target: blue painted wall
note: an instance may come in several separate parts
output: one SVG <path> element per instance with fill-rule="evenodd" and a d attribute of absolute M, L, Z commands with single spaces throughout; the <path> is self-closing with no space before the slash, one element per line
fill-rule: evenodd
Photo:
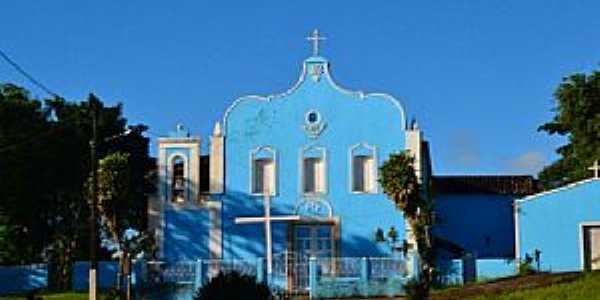
<path fill-rule="evenodd" d="M 518 228 L 520 243 L 520 257 L 524 258 L 527 253 L 531 255 L 538 248 L 541 252 L 540 262 L 541 269 L 558 272 L 582 270 L 582 265 L 580 231 L 580 223 L 585 222 L 600 222 L 600 180 L 592 180 L 569 187 L 563 188 L 554 192 L 543 194 L 525 199 L 518 202 L 518 211 L 519 223 Z"/>
<path fill-rule="evenodd" d="M 166 261 L 190 261 L 198 259 L 205 259 L 209 258 L 208 247 L 209 225 L 209 219 L 208 210 L 203 209 L 177 208 L 169 204 L 164 213 L 165 228 L 164 257 Z"/>
<path fill-rule="evenodd" d="M 512 276 L 516 274 L 517 268 L 516 264 L 514 259 L 477 259 L 476 264 L 477 280 L 480 281 L 499 278 Z"/>
<path fill-rule="evenodd" d="M 443 258 L 436 261 L 436 267 L 438 272 L 437 283 L 443 286 L 461 285 L 464 283 L 463 274 L 463 259 L 455 259 Z"/>
<path fill-rule="evenodd" d="M 112 261 L 99 261 L 97 270 L 98 274 L 98 288 L 103 289 L 108 289 L 114 286 L 117 280 L 118 266 L 118 262 Z M 89 287 L 89 262 L 85 261 L 78 261 L 73 265 L 72 284 L 72 289 L 75 291 L 87 291 Z"/>
<path fill-rule="evenodd" d="M 21 293 L 36 289 L 42 289 L 48 287 L 48 270 L 46 264 L 37 264 L 35 265 L 9 266 L 0 266 L 0 294 L 10 294 Z"/>
<path fill-rule="evenodd" d="M 115 287 L 118 271 L 119 269 L 117 261 L 99 261 L 97 270 L 98 274 L 98 288 L 105 290 Z M 72 282 L 72 289 L 75 291 L 87 291 L 89 287 L 89 267 L 90 265 L 88 261 L 78 261 L 73 265 Z M 143 271 L 145 267 L 144 262 L 133 263 L 132 278 L 132 283 L 135 287 L 139 282 L 138 278 L 143 278 Z"/>
<path fill-rule="evenodd" d="M 389 251 L 388 245 L 374 243 L 374 235 L 377 227 L 387 229 L 393 225 L 398 230 L 400 240 L 404 238 L 404 218 L 380 190 L 375 194 L 354 194 L 350 192 L 350 172 L 349 151 L 352 146 L 363 142 L 375 146 L 379 165 L 393 152 L 405 150 L 405 121 L 404 112 L 397 102 L 384 95 L 365 95 L 344 91 L 336 86 L 325 69 L 318 81 L 314 81 L 309 73 L 302 76 L 298 85 L 293 89 L 281 95 L 269 98 L 249 97 L 238 99 L 225 117 L 226 173 L 226 193 L 223 199 L 224 258 L 264 256 L 263 226 L 259 225 L 234 225 L 234 218 L 240 216 L 263 216 L 262 199 L 249 195 L 250 169 L 250 152 L 261 146 L 269 146 L 277 152 L 277 194 L 273 200 L 273 215 L 295 213 L 295 208 L 302 199 L 300 187 L 300 150 L 308 146 L 318 146 L 326 149 L 327 182 L 328 193 L 323 197 L 333 208 L 333 216 L 340 219 L 340 248 L 337 254 L 345 256 L 374 256 L 383 255 Z M 303 128 L 306 113 L 310 110 L 317 110 L 327 126 L 316 140 L 308 137 Z M 273 229 L 274 253 L 287 249 L 287 225 L 278 223 Z M 314 57 L 305 62 L 310 73 L 313 64 L 327 64 L 326 59 Z"/>
<path fill-rule="evenodd" d="M 514 223 L 513 206 L 514 196 L 491 194 L 437 194 L 435 200 L 436 224 L 433 231 L 435 235 L 459 245 L 480 259 L 485 258 L 514 258 Z"/>

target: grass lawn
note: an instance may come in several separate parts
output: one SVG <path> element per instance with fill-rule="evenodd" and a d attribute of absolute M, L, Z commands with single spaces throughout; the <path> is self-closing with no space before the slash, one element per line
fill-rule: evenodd
<path fill-rule="evenodd" d="M 453 300 L 457 299 L 474 300 L 600 300 L 600 272 L 583 274 L 579 273 L 547 274 L 535 275 L 519 277 L 479 284 L 474 284 L 459 288 L 453 288 L 433 293 L 433 300 Z"/>
<path fill-rule="evenodd" d="M 564 283 L 552 285 L 547 287 L 524 290 L 496 295 L 471 297 L 466 299 L 473 300 L 542 300 L 600 300 L 600 273 L 595 273 L 593 274 L 586 274 L 581 278 L 569 283 Z"/>
<path fill-rule="evenodd" d="M 65 292 L 56 293 L 52 293 L 40 293 L 35 296 L 46 300 L 88 300 L 88 293 Z M 0 296 L 0 300 L 22 300 L 26 299 L 26 296 L 22 295 L 17 296 Z"/>

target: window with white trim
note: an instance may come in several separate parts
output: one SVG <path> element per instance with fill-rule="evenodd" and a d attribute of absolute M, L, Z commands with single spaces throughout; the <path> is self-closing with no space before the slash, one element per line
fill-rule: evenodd
<path fill-rule="evenodd" d="M 326 193 L 326 177 L 325 154 L 325 149 L 318 147 L 311 147 L 302 151 L 301 162 L 301 167 L 302 171 L 301 175 L 302 181 L 302 192 L 305 194 L 322 194 Z"/>
<path fill-rule="evenodd" d="M 377 190 L 377 170 L 375 148 L 371 146 L 361 144 L 352 148 L 350 154 L 351 152 L 351 190 L 355 193 L 375 193 Z"/>
<path fill-rule="evenodd" d="M 273 195 L 276 191 L 276 165 L 275 152 L 272 150 L 264 147 L 253 152 L 251 160 L 251 194 L 263 194 L 268 193 Z"/>

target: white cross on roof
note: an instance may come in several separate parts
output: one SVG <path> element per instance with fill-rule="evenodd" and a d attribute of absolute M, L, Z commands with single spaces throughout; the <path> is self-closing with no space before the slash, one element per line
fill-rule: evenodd
<path fill-rule="evenodd" d="M 307 37 L 306 39 L 312 43 L 313 51 L 313 56 L 319 56 L 319 45 L 320 41 L 325 40 L 327 38 L 320 36 L 319 31 L 318 29 L 315 29 L 311 35 L 312 36 Z"/>
<path fill-rule="evenodd" d="M 599 174 L 600 168 L 599 162 L 597 159 L 592 166 L 587 169 L 594 172 L 594 178 L 599 178 Z"/>

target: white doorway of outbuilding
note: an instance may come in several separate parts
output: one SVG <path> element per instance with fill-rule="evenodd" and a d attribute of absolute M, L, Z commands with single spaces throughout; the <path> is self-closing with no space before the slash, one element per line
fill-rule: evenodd
<path fill-rule="evenodd" d="M 581 236 L 581 246 L 583 269 L 586 270 L 600 270 L 600 222 L 596 222 L 592 223 L 587 223 L 581 224 L 580 232 Z"/>

